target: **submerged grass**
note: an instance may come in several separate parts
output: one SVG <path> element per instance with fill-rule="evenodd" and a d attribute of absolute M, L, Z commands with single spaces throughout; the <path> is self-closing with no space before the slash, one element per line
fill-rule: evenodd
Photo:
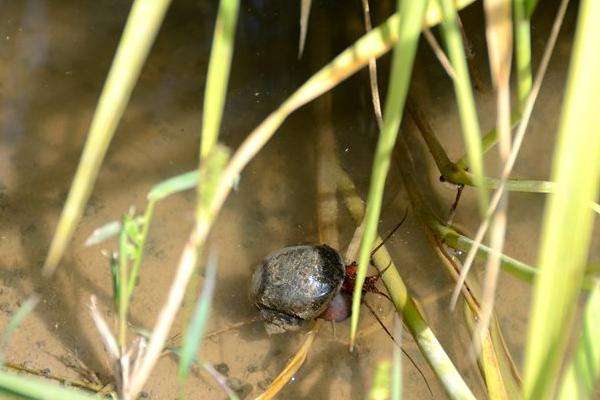
<path fill-rule="evenodd" d="M 206 87 L 204 96 L 203 117 L 201 138 L 200 161 L 204 160 L 217 142 L 226 96 L 233 53 L 239 6 L 239 0 L 220 0 L 209 63 Z"/>
<path fill-rule="evenodd" d="M 469 163 L 473 172 L 473 180 L 478 190 L 478 198 L 480 211 L 483 216 L 487 206 L 489 197 L 483 181 L 485 176 L 483 164 L 483 154 L 480 129 L 471 82 L 469 75 L 466 56 L 458 21 L 458 15 L 452 0 L 437 0 L 440 4 L 444 18 L 442 24 L 444 36 L 449 55 L 454 71 L 453 81 L 458 105 L 464 141 L 466 146 Z"/>
<path fill-rule="evenodd" d="M 39 301 L 39 296 L 34 294 L 27 299 L 18 309 L 11 318 L 7 326 L 3 328 L 2 336 L 0 342 L 0 368 L 2 365 L 4 360 L 3 351 L 4 353 L 4 348 L 9 342 L 11 338 L 14 333 L 19 327 L 27 316 L 31 313 Z"/>
<path fill-rule="evenodd" d="M 216 256 L 213 252 L 209 257 L 206 270 L 202 292 L 198 299 L 196 307 L 183 339 L 183 344 L 180 353 L 180 358 L 178 372 L 180 380 L 184 381 L 187 379 L 192 362 L 196 360 L 199 347 L 203 337 L 210 311 L 215 285 L 217 269 L 217 261 Z"/>
<path fill-rule="evenodd" d="M 101 397 L 88 394 L 78 390 L 62 387 L 42 379 L 30 377 L 25 377 L 0 370 L 0 394 L 9 398 L 36 399 L 50 399 L 73 400 L 99 400 Z"/>
<path fill-rule="evenodd" d="M 412 72 L 412 67 L 422 27 L 422 22 L 427 6 L 427 0 L 403 0 L 398 2 L 398 12 L 400 16 L 398 23 L 398 40 L 394 47 L 388 95 L 383 116 L 383 125 L 376 149 L 365 215 L 365 226 L 359 250 L 358 269 L 352 303 L 350 349 L 353 348 L 357 330 L 360 310 L 362 289 L 365 279 L 371 251 L 376 235 L 384 189 L 391 158 L 403 113 L 404 106 Z"/>
<path fill-rule="evenodd" d="M 493 341 L 489 332 L 483 334 L 476 332 L 476 323 L 477 319 L 475 315 L 465 302 L 464 309 L 465 319 L 472 335 L 478 334 L 482 335 L 478 339 L 481 344 L 481 349 L 477 359 L 480 371 L 485 380 L 486 384 L 487 393 L 490 400 L 501 400 L 518 399 L 519 393 L 515 390 L 514 386 L 509 386 L 510 380 L 504 378 L 508 372 L 502 365 L 502 357 L 497 351 L 497 347 Z"/>
<path fill-rule="evenodd" d="M 404 282 L 384 245 L 373 256 L 373 260 L 380 271 L 384 271 L 381 277 L 394 304 L 397 311 L 402 317 L 423 355 L 440 381 L 445 391 L 451 399 L 476 399 L 471 391 L 432 331 L 422 314 L 416 302 L 411 296 Z M 342 169 L 337 169 L 337 176 L 338 188 L 342 194 L 346 205 L 355 222 L 359 225 L 363 220 L 365 211 L 362 199 L 358 195 L 353 182 Z"/>
<path fill-rule="evenodd" d="M 391 379 L 390 400 L 401 400 L 403 396 L 402 359 L 402 352 L 401 348 L 402 344 L 402 328 L 401 319 L 395 314 L 394 321 L 394 336 L 399 345 L 394 347 L 391 375 Z"/>
<path fill-rule="evenodd" d="M 303 344 L 281 372 L 266 389 L 265 391 L 258 396 L 255 400 L 269 400 L 274 398 L 292 378 L 298 371 L 304 363 L 313 344 L 317 331 L 318 331 L 319 321 L 317 322 L 311 331 L 307 334 Z"/>
<path fill-rule="evenodd" d="M 460 268 L 460 262 L 445 250 L 445 241 L 437 227 L 443 226 L 428 204 L 417 183 L 411 155 L 405 141 L 401 139 L 398 143 L 398 157 L 400 161 L 398 166 L 408 195 L 411 206 L 418 220 L 423 223 L 433 248 L 439 255 L 451 277 L 456 281 Z M 479 355 L 478 359 L 482 374 L 490 383 L 487 387 L 490 396 L 495 397 L 507 392 L 511 387 L 516 386 L 513 382 L 518 374 L 513 366 L 512 359 L 505 346 L 501 346 L 502 338 L 500 327 L 494 323 L 485 334 L 480 335 L 485 353 Z M 481 291 L 477 283 L 470 280 L 461 291 L 468 306 L 467 322 L 471 321 L 473 326 L 479 315 L 481 300 Z"/>
<path fill-rule="evenodd" d="M 517 102 L 519 112 L 522 112 L 532 87 L 532 75 L 531 38 L 531 13 L 534 11 L 529 12 L 526 8 L 535 6 L 527 5 L 528 1 L 524 0 L 513 0 L 513 7 L 515 46 L 515 62 L 517 81 Z"/>
<path fill-rule="evenodd" d="M 375 370 L 373 374 L 373 381 L 369 393 L 368 400 L 386 400 L 390 398 L 390 390 L 391 382 L 390 377 L 391 363 L 386 360 L 379 362 L 376 366 Z"/>

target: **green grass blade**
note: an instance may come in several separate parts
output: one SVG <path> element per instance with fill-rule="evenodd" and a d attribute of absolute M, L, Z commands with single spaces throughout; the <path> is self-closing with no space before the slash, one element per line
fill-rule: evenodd
<path fill-rule="evenodd" d="M 138 217 L 131 220 L 136 228 L 136 238 L 134 243 L 133 262 L 128 279 L 127 295 L 130 299 L 134 289 L 138 282 L 139 272 L 143 258 L 143 253 L 148 235 L 149 228 L 153 215 L 154 209 L 156 202 L 154 201 L 150 201 L 142 218 Z"/>
<path fill-rule="evenodd" d="M 117 283 L 117 289 L 115 293 L 117 293 L 118 307 L 119 331 L 119 344 L 122 350 L 126 349 L 126 341 L 127 315 L 129 307 L 129 301 L 130 299 L 127 293 L 129 271 L 130 249 L 130 244 L 128 241 L 128 224 L 131 222 L 129 214 L 123 217 L 122 228 L 119 237 L 118 268 L 118 279 L 113 281 Z"/>
<path fill-rule="evenodd" d="M 86 394 L 81 391 L 66 388 L 50 383 L 38 378 L 21 376 L 4 371 L 0 371 L 0 395 L 13 396 L 17 396 L 28 399 L 45 400 L 53 400 L 57 399 L 64 400 L 99 400 L 100 397 Z"/>
<path fill-rule="evenodd" d="M 450 399 L 474 400 L 475 398 L 450 358 L 427 323 L 416 302 L 411 296 L 384 244 L 373 256 L 374 264 L 383 272 L 381 278 L 392 300 L 397 311 L 403 318 L 410 333 L 414 339 L 424 357 L 433 370 Z M 346 205 L 355 222 L 359 225 L 364 217 L 364 202 L 357 194 L 355 185 L 345 172 L 338 167 L 335 172 L 339 191 L 342 193 Z"/>
<path fill-rule="evenodd" d="M 186 309 L 191 310 L 194 300 L 193 296 L 197 286 L 197 279 L 192 280 L 192 272 L 197 269 L 196 262 L 202 250 L 204 239 L 196 233 L 204 227 L 210 227 L 214 218 L 214 214 L 211 209 L 214 196 L 222 178 L 224 183 L 227 179 L 221 176 L 229 156 L 229 151 L 222 146 L 218 145 L 218 138 L 222 120 L 225 103 L 235 41 L 235 34 L 240 4 L 239 0 L 220 0 L 213 38 L 207 76 L 207 81 L 204 95 L 203 118 L 199 156 L 199 175 L 197 185 L 197 197 L 195 219 L 195 225 L 189 239 L 187 249 L 191 252 L 190 263 L 180 264 L 178 276 L 186 276 L 184 288 L 188 290 L 184 300 Z M 184 357 L 180 363 L 179 375 L 181 379 L 186 379 L 189 359 Z M 186 315 L 185 320 L 189 321 L 190 317 Z"/>
<path fill-rule="evenodd" d="M 454 249 L 466 253 L 475 244 L 474 240 L 469 237 L 460 234 L 452 228 L 438 223 L 432 223 L 428 225 L 445 244 Z M 501 253 L 500 256 L 500 265 L 503 270 L 513 276 L 525 282 L 533 282 L 538 272 L 537 268 Z M 600 268 L 597 263 L 591 263 L 585 267 L 585 272 L 584 289 L 590 289 L 594 287 L 593 283 L 596 275 L 600 272 Z M 492 251 L 487 245 L 479 244 L 477 251 L 476 258 L 485 261 Z"/>
<path fill-rule="evenodd" d="M 467 253 L 474 243 L 471 238 L 461 235 L 452 228 L 440 224 L 434 227 L 435 231 L 444 242 L 444 243 L 453 248 Z M 502 254 L 500 256 L 501 266 L 505 271 L 522 280 L 528 282 L 532 281 L 537 273 L 537 269 L 527 264 Z M 491 252 L 490 248 L 480 243 L 477 253 L 477 257 L 482 260 L 487 260 Z"/>
<path fill-rule="evenodd" d="M 524 9 L 528 18 L 531 18 L 532 15 L 535 10 L 536 6 L 537 6 L 538 0 L 524 0 Z"/>
<path fill-rule="evenodd" d="M 229 78 L 230 67 L 233 53 L 235 33 L 237 23 L 239 4 L 239 0 L 220 0 L 219 7 L 207 75 L 207 82 L 204 96 L 203 117 L 200 158 L 204 159 L 217 141 L 222 118 Z"/>
<path fill-rule="evenodd" d="M 453 81 L 457 100 L 463 135 L 472 172 L 474 182 L 477 188 L 480 213 L 484 215 L 487 209 L 489 197 L 483 181 L 484 177 L 483 154 L 480 128 L 467 63 L 462 37 L 458 23 L 458 16 L 452 0 L 439 0 L 444 17 L 442 24 L 444 36 L 450 59 L 455 72 Z"/>
<path fill-rule="evenodd" d="M 482 138 L 482 150 L 484 154 L 488 152 L 492 148 L 496 145 L 497 141 L 497 130 L 495 127 L 488 131 Z M 468 154 L 464 154 L 456 163 L 456 166 L 461 169 L 469 168 Z M 521 121 L 520 115 L 513 114 L 511 117 L 511 130 L 517 127 Z"/>
<path fill-rule="evenodd" d="M 393 358 L 391 375 L 391 389 L 390 400 L 401 400 L 403 396 L 402 395 L 403 386 L 402 377 L 402 351 L 400 347 L 402 344 L 402 324 L 397 314 L 394 319 L 394 336 L 398 342 L 398 346 L 394 346 Z"/>
<path fill-rule="evenodd" d="M 187 328 L 180 353 L 180 359 L 178 371 L 179 378 L 183 381 L 187 378 L 190 366 L 197 359 L 196 355 L 198 351 L 210 312 L 211 304 L 215 286 L 218 263 L 215 255 L 211 253 L 207 265 L 205 279 L 202 292 L 198 299 L 197 304 L 190 323 Z"/>
<path fill-rule="evenodd" d="M 93 117 L 84 149 L 69 194 L 54 235 L 44 265 L 44 272 L 47 276 L 53 273 L 63 255 L 75 229 L 90 195 L 106 152 L 129 100 L 130 96 L 171 0 L 136 0 L 132 7 L 112 65 Z"/>
<path fill-rule="evenodd" d="M 136 283 L 143 255 L 143 251 L 147 237 L 150 223 L 152 219 L 155 206 L 157 202 L 173 194 L 197 187 L 198 183 L 199 172 L 195 170 L 168 179 L 153 186 L 147 195 L 148 205 L 144 215 L 133 218 L 131 222 L 141 228 L 135 246 L 133 257 L 134 262 L 128 280 L 127 296 L 131 296 Z M 112 221 L 96 229 L 88 238 L 85 243 L 86 246 L 92 246 L 108 239 L 113 236 L 117 235 L 121 230 L 123 225 L 121 221 Z"/>
<path fill-rule="evenodd" d="M 117 309 L 119 308 L 121 292 L 120 291 L 122 286 L 120 282 L 119 267 L 119 260 L 117 255 L 114 253 L 110 256 L 109 265 L 111 274 L 111 278 L 113 290 L 113 299 L 115 308 Z"/>
<path fill-rule="evenodd" d="M 389 399 L 390 395 L 390 373 L 391 365 L 389 361 L 385 360 L 379 362 L 376 366 L 371 387 L 368 398 L 370 400 L 385 400 Z"/>
<path fill-rule="evenodd" d="M 492 327 L 479 337 L 481 345 L 481 349 L 477 357 L 478 365 L 481 373 L 485 380 L 487 393 L 490 400 L 498 400 L 519 399 L 518 394 L 515 389 L 516 387 L 511 379 L 510 373 L 505 367 L 507 366 L 503 362 L 502 355 L 497 350 L 501 348 L 492 340 Z M 475 334 L 477 318 L 466 302 L 464 305 L 464 313 L 468 328 L 471 334 Z"/>
<path fill-rule="evenodd" d="M 504 384 L 508 392 L 509 399 L 521 399 L 521 377 L 518 369 L 507 346 L 504 338 L 497 317 L 492 322 L 489 330 L 491 338 L 491 346 L 497 354 L 499 363 L 498 367 L 503 379 Z"/>
<path fill-rule="evenodd" d="M 600 284 L 596 284 L 588 299 L 583 318 L 583 325 L 582 330 L 575 353 L 567 369 L 560 391 L 559 400 L 581 399 L 588 399 L 593 397 L 595 387 L 599 381 L 600 373 Z"/>
<path fill-rule="evenodd" d="M 152 187 L 147 197 L 149 201 L 159 201 L 173 194 L 183 191 L 195 188 L 198 184 L 199 171 L 195 170 L 168 179 L 159 183 Z"/>
<path fill-rule="evenodd" d="M 94 230 L 91 235 L 87 238 L 85 242 L 85 246 L 92 246 L 100 243 L 116 235 L 120 232 L 121 226 L 121 221 L 111 221 Z"/>
<path fill-rule="evenodd" d="M 26 317 L 31 313 L 39 301 L 39 297 L 37 295 L 33 295 L 28 298 L 19 308 L 16 313 L 12 316 L 8 324 L 4 329 L 4 331 L 2 334 L 1 346 L 3 347 L 9 342 L 12 335 L 17 329 L 21 324 Z M 0 366 L 3 361 L 3 357 L 0 352 Z"/>
<path fill-rule="evenodd" d="M 518 112 L 521 113 L 531 90 L 532 86 L 531 44 L 531 36 L 530 15 L 527 10 L 529 1 L 525 0 L 513 0 L 513 9 L 515 29 L 515 58 L 517 81 L 517 102 Z"/>
<path fill-rule="evenodd" d="M 539 180 L 515 179 L 507 179 L 504 188 L 508 191 L 513 192 L 536 193 L 553 193 L 558 189 L 554 182 Z M 457 172 L 450 175 L 444 175 L 445 180 L 454 184 L 460 185 L 471 186 L 475 185 L 473 177 L 469 172 L 462 170 L 458 170 Z M 501 180 L 484 176 L 484 184 L 486 189 L 497 189 L 502 184 Z M 591 200 L 588 205 L 594 212 L 600 214 L 600 204 L 599 204 Z"/>
<path fill-rule="evenodd" d="M 600 54 L 597 50 L 597 39 L 600 35 L 600 2 L 593 0 L 584 0 L 580 4 L 577 28 L 560 123 L 552 173 L 558 189 L 549 199 L 544 218 L 541 247 L 539 254 L 539 274 L 535 284 L 526 354 L 524 391 L 525 399 L 549 398 L 554 391 L 563 358 L 577 299 L 582 283 L 592 228 L 592 214 L 588 206 L 590 202 L 596 199 L 600 175 L 600 136 L 597 131 L 600 124 L 597 96 L 600 91 Z"/>
<path fill-rule="evenodd" d="M 428 0 L 405 0 L 399 1 L 398 40 L 394 47 L 390 81 L 383 119 L 384 123 L 376 148 L 365 217 L 365 228 L 359 251 L 359 264 L 352 304 L 351 327 L 351 348 L 354 343 L 357 329 L 360 309 L 362 288 L 366 275 L 371 250 L 376 236 L 382 198 L 391 157 L 397 136 L 412 72 L 412 68 Z"/>

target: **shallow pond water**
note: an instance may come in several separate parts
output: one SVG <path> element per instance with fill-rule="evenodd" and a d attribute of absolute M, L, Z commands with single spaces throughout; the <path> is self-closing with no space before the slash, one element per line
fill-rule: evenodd
<path fill-rule="evenodd" d="M 51 283 L 41 278 L 40 269 L 78 161 L 87 129 L 129 8 L 129 2 L 106 0 L 96 2 L 25 0 L 2 3 L 0 38 L 0 326 L 5 326 L 10 316 L 34 289 L 42 295 L 41 304 L 15 335 L 6 353 L 8 361 L 73 379 L 83 367 L 106 379 L 108 364 L 88 309 L 91 294 L 97 296 L 102 310 L 111 316 L 112 296 L 108 260 L 102 252 L 116 250 L 115 240 L 85 248 L 84 241 L 95 228 L 118 218 L 132 206 L 143 210 L 146 193 L 154 183 L 195 168 L 204 84 L 216 7 L 214 2 L 174 1 L 107 155 L 93 193 L 66 258 Z M 230 383 L 248 398 L 256 396 L 279 372 L 301 343 L 302 336 L 292 333 L 268 338 L 261 323 L 251 322 L 258 314 L 247 297 L 251 268 L 270 252 L 287 245 L 319 241 L 317 218 L 317 164 L 320 135 L 334 133 L 339 159 L 365 195 L 376 134 L 366 71 L 362 71 L 328 95 L 294 113 L 243 173 L 238 190 L 231 194 L 211 234 L 209 244 L 219 252 L 219 272 L 209 332 L 249 320 L 248 324 L 204 341 L 202 355 L 230 377 Z M 349 7 L 329 1 L 314 1 L 304 59 L 297 60 L 298 6 L 253 0 L 242 5 L 221 141 L 234 149 L 253 128 L 313 72 L 358 37 L 363 29 L 359 1 Z M 347 352 L 348 320 L 333 327 L 324 323 L 305 365 L 281 394 L 281 398 L 365 398 L 376 362 L 388 357 L 394 346 L 370 314 L 363 310 L 360 337 L 355 354 Z M 420 302 L 434 331 L 479 398 L 484 389 L 475 367 L 465 355 L 470 343 L 460 308 L 450 313 L 447 305 L 452 284 L 412 214 L 387 245 L 411 291 Z M 133 325 L 151 328 L 162 304 L 193 220 L 193 192 L 172 197 L 159 204 L 151 229 L 147 253 L 131 312 Z M 570 8 L 514 176 L 547 179 L 572 40 L 575 9 Z M 453 158 L 462 156 L 459 123 L 451 83 L 423 41 L 415 67 L 412 93 Z M 535 262 L 544 195 L 511 193 L 506 253 L 529 263 Z M 529 299 L 527 285 L 503 274 L 497 298 L 499 318 L 509 347 L 520 365 Z M 438 174 L 412 123 L 406 122 L 402 132 L 408 139 L 423 188 L 438 213 L 446 215 L 455 190 L 437 181 Z M 463 12 L 482 86 L 477 96 L 484 131 L 493 125 L 494 99 L 484 61 L 483 33 L 478 27 L 482 14 L 479 4 Z M 402 342 L 431 385 L 432 395 L 420 374 L 408 361 L 404 363 L 405 399 L 444 398 L 444 394 L 408 333 Z M 176 361 L 165 356 L 156 367 L 145 392 L 153 399 L 177 398 Z M 402 218 L 407 202 L 397 171 L 390 171 L 380 232 L 387 232 Z M 552 2 L 536 14 L 533 35 L 534 59 L 538 61 L 556 8 Z M 225 398 L 211 378 L 201 374 L 193 377 L 184 389 L 189 398 Z M 471 234 L 478 226 L 473 192 L 466 189 L 455 220 Z M 329 243 L 344 251 L 356 227 L 340 202 L 339 243 Z M 392 306 L 383 298 L 367 296 L 386 324 L 392 326 Z M 375 25 L 391 12 L 389 3 L 372 7 Z M 489 156 L 488 171 L 497 170 L 495 155 Z M 180 319 L 171 330 L 174 337 L 183 331 Z M 596 234 L 592 247 L 597 258 L 599 238 Z M 383 60 L 380 78 L 387 74 L 387 60 Z"/>

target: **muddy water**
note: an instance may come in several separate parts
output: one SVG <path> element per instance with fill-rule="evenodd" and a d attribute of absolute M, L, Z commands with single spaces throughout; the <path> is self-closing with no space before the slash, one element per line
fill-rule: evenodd
<path fill-rule="evenodd" d="M 111 285 L 106 252 L 117 248 L 114 240 L 89 248 L 82 244 L 93 229 L 120 216 L 132 206 L 143 210 L 145 195 L 153 183 L 195 168 L 203 89 L 216 6 L 194 1 L 174 1 L 106 158 L 92 196 L 68 254 L 53 282 L 46 282 L 38 273 L 72 178 L 98 96 L 128 11 L 128 4 L 110 0 L 88 3 L 29 0 L 2 4 L 0 63 L 0 326 L 4 326 L 22 301 L 34 290 L 42 295 L 41 303 L 12 340 L 6 352 L 9 361 L 71 379 L 79 378 L 81 368 L 107 379 L 109 367 L 88 309 L 91 294 L 96 296 L 102 310 L 111 318 Z M 326 129 L 333 131 L 342 164 L 365 193 L 376 135 L 366 72 L 362 72 L 325 98 L 295 113 L 244 172 L 238 190 L 231 195 L 211 235 L 209 245 L 219 251 L 220 268 L 209 332 L 254 319 L 256 313 L 246 295 L 251 268 L 268 253 L 287 244 L 318 241 L 317 216 L 317 136 Z M 330 2 L 315 2 L 304 60 L 296 60 L 298 8 L 255 1 L 243 5 L 221 140 L 233 148 L 273 109 L 316 69 L 355 39 L 362 29 L 358 3 L 345 9 Z M 354 355 L 347 351 L 348 324 L 324 325 L 304 367 L 282 393 L 280 398 L 364 398 L 377 361 L 388 358 L 393 346 L 372 317 L 364 310 L 358 349 Z M 451 283 L 412 215 L 388 244 L 403 277 L 421 303 L 433 329 L 476 393 L 483 396 L 483 386 L 474 366 L 464 356 L 469 343 L 461 311 L 449 312 L 447 306 Z M 255 397 L 277 375 L 303 338 L 293 334 L 268 338 L 260 323 L 250 323 L 204 342 L 202 357 L 218 366 L 245 397 Z M 150 329 L 165 297 L 192 220 L 194 195 L 188 192 L 160 203 L 150 233 L 148 249 L 132 310 L 132 323 Z M 572 37 L 575 11 L 571 9 L 554 57 L 514 176 L 547 179 Z M 462 147 L 451 83 L 423 43 L 415 66 L 413 96 L 426 113 L 451 157 L 460 157 Z M 506 253 L 527 262 L 534 263 L 544 199 L 542 195 L 511 194 Z M 529 298 L 527 285 L 502 274 L 498 296 L 498 312 L 508 345 L 520 364 Z M 440 215 L 446 215 L 454 190 L 438 182 L 434 166 L 410 121 L 403 130 L 409 141 L 424 190 Z M 463 13 L 482 83 L 478 97 L 483 129 L 492 127 L 494 101 L 484 65 L 483 31 L 468 28 L 479 24 L 482 12 L 476 5 Z M 153 399 L 175 398 L 179 392 L 175 379 L 176 361 L 166 356 L 159 362 L 145 392 Z M 401 217 L 407 202 L 396 171 L 391 171 L 380 231 L 388 231 Z M 221 398 L 225 396 L 209 377 L 198 373 L 184 388 L 189 398 Z M 416 369 L 404 359 L 405 398 L 430 398 L 429 390 Z M 532 38 L 538 61 L 555 8 L 549 5 L 538 13 Z M 445 395 L 409 335 L 404 335 L 404 346 L 427 378 L 435 399 Z M 467 189 L 455 220 L 471 233 L 476 227 L 474 193 Z M 348 244 L 355 226 L 341 205 L 339 223 L 340 251 Z M 392 323 L 391 305 L 371 295 L 369 299 L 389 327 Z M 375 24 L 390 10 L 374 7 Z M 183 327 L 178 320 L 172 332 L 176 340 Z M 495 155 L 489 156 L 489 171 L 496 169 Z M 386 76 L 385 59 L 379 76 Z"/>

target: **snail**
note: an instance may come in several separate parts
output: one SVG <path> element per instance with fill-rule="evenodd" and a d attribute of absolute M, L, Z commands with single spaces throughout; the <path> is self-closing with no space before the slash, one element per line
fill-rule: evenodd
<path fill-rule="evenodd" d="M 349 296 L 341 290 L 346 276 L 346 268 L 341 255 L 334 249 L 324 244 L 322 245 L 302 245 L 285 247 L 271 254 L 256 267 L 252 276 L 250 288 L 250 296 L 265 322 L 266 331 L 270 334 L 299 329 L 306 322 L 319 317 L 340 322 L 349 316 Z"/>
<path fill-rule="evenodd" d="M 267 333 L 272 334 L 299 329 L 305 322 L 320 318 L 339 323 L 351 315 L 351 299 L 355 284 L 357 272 L 356 262 L 346 265 L 341 255 L 334 249 L 326 244 L 321 245 L 301 245 L 285 247 L 271 254 L 257 265 L 252 275 L 250 287 L 250 299 L 258 309 L 264 322 Z M 363 295 L 368 292 L 379 294 L 392 302 L 391 298 L 376 287 L 375 283 L 385 271 L 385 268 L 376 275 L 366 277 L 362 289 Z M 371 256 L 397 231 L 408 215 L 408 209 L 402 219 L 386 237 L 371 251 Z M 388 331 L 368 304 L 363 302 L 386 331 Z"/>

